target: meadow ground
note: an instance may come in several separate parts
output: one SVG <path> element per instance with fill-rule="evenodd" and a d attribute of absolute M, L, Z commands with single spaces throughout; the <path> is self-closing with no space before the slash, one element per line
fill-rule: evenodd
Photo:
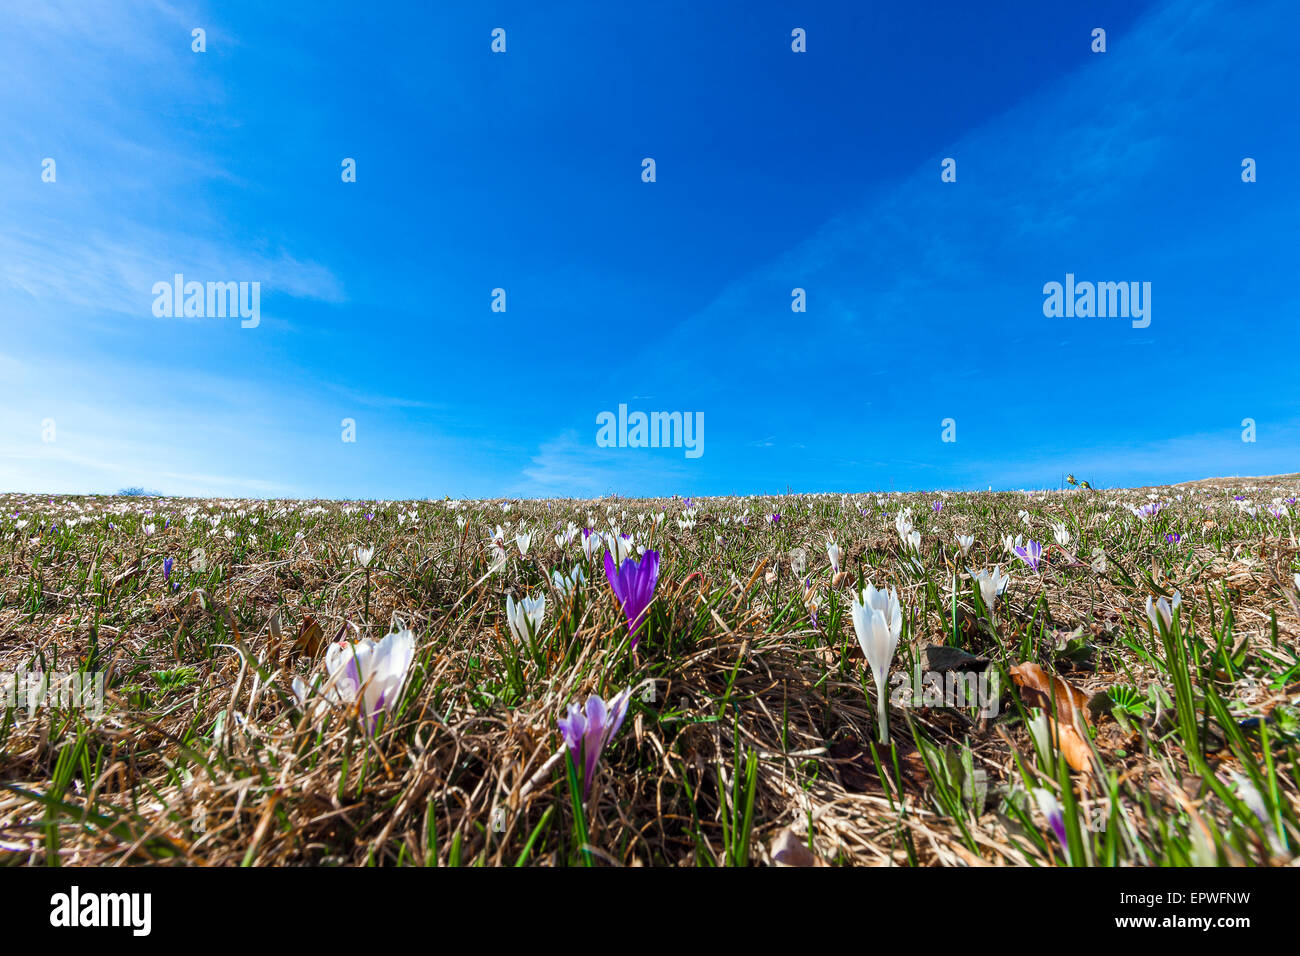
<path fill-rule="evenodd" d="M 312 502 L 13 495 L 0 497 L 0 671 L 9 683 L 0 726 L 0 859 L 12 864 L 637 865 L 1279 865 L 1293 862 L 1300 837 L 1300 604 L 1294 510 L 1300 475 L 1121 490 L 525 501 Z M 886 668 L 888 745 L 880 742 L 879 692 L 870 663 Z M 82 699 L 54 692 L 71 673 L 84 674 Z M 43 700 L 35 674 L 54 680 Z"/>

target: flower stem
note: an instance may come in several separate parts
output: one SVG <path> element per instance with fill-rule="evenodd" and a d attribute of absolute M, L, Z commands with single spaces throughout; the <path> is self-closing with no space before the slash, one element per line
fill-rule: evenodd
<path fill-rule="evenodd" d="M 878 688 L 878 716 L 879 742 L 883 745 L 889 744 L 888 723 L 888 699 L 884 692 L 883 688 Z"/>

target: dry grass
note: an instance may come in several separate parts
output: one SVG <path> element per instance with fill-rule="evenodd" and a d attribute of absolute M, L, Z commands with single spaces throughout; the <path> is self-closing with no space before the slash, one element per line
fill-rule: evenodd
<path fill-rule="evenodd" d="M 9 496 L 0 501 L 0 671 L 85 669 L 105 673 L 106 705 L 99 716 L 57 706 L 5 711 L 0 749 L 0 857 L 15 863 L 454 865 L 572 864 L 582 861 L 555 720 L 570 702 L 635 686 L 630 717 L 607 751 L 586 808 L 587 848 L 596 864 L 685 865 L 770 861 L 772 842 L 788 829 L 822 864 L 1011 865 L 1063 863 L 1067 856 L 1027 797 L 1032 785 L 1071 793 L 1080 819 L 1109 821 L 1082 836 L 1092 863 L 1181 863 L 1209 848 L 1219 863 L 1282 863 L 1294 857 L 1298 793 L 1292 715 L 1300 680 L 1293 519 L 1268 515 L 1270 501 L 1295 495 L 1300 482 L 1288 475 L 1154 489 L 1167 507 L 1149 522 L 1130 514 L 1148 490 L 910 495 L 700 500 L 690 528 L 681 499 L 367 504 Z M 1090 694 L 1118 685 L 1173 699 L 1174 675 L 1144 612 L 1146 596 L 1178 590 L 1196 631 L 1189 668 L 1198 690 L 1228 704 L 1236 730 L 1198 696 L 1204 757 L 1193 755 L 1162 705 L 1125 723 L 1099 713 L 1090 736 L 1099 767 L 1074 777 L 1035 756 L 1007 667 L 1033 659 Z M 848 615 L 849 585 L 832 586 L 824 546 L 829 533 L 845 548 L 848 574 L 897 588 L 909 620 L 894 672 L 921 666 L 927 644 L 957 644 L 1005 675 L 999 715 L 988 719 L 969 707 L 893 708 L 893 752 L 875 748 L 875 694 Z M 299 712 L 288 683 L 321 663 L 292 646 L 309 617 L 334 636 L 380 636 L 399 618 L 418 635 L 417 656 L 399 707 L 374 735 L 341 707 L 315 720 Z M 569 522 L 606 531 L 612 522 L 662 553 L 663 568 L 648 632 L 632 659 L 624 623 L 597 562 L 576 598 L 562 598 L 544 572 L 582 562 L 581 547 L 552 540 Z M 1019 563 L 990 627 L 962 577 L 953 611 L 952 572 L 1007 563 L 1003 534 L 1053 541 L 1048 521 L 1066 521 L 1073 538 L 1038 575 Z M 503 617 L 506 594 L 548 593 L 543 646 L 537 658 L 520 654 Z M 1262 777 L 1268 820 L 1253 819 L 1212 784 L 1231 789 L 1254 768 Z M 908 558 L 893 527 L 900 507 L 910 506 L 923 542 L 919 559 Z M 510 560 L 490 570 L 489 537 L 508 521 Z M 355 544 L 375 544 L 367 607 L 367 575 L 351 555 Z M 751 826 L 745 826 L 749 755 L 754 755 Z M 510 539 L 521 526 L 533 531 L 526 557 Z M 976 536 L 970 557 L 959 557 L 955 534 Z M 1093 548 L 1105 551 L 1107 571 L 1091 568 Z M 1234 492 L 1254 501 L 1255 516 L 1231 499 Z M 190 568 L 196 548 L 205 551 L 204 570 Z"/>

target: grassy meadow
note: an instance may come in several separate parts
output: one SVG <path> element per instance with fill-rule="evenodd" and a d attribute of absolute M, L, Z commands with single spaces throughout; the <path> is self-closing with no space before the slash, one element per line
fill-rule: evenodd
<path fill-rule="evenodd" d="M 790 495 L 746 498 L 349 502 L 0 495 L 0 671 L 11 687 L 0 714 L 0 860 L 13 865 L 664 866 L 1045 866 L 1288 865 L 1300 841 L 1300 559 L 1294 516 L 1300 476 L 1210 480 L 1157 488 L 1019 492 Z M 102 707 L 19 692 L 19 675 L 78 673 L 103 682 Z"/>

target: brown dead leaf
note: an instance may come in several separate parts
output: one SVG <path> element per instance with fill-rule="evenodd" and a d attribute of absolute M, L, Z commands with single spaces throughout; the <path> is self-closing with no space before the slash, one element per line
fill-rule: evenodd
<path fill-rule="evenodd" d="M 1071 769 L 1083 773 L 1091 773 L 1093 769 L 1093 754 L 1085 739 L 1086 727 L 1091 722 L 1088 708 L 1089 696 L 1083 691 L 1061 678 L 1049 675 L 1038 665 L 1032 662 L 1024 662 L 1009 669 L 1010 675 L 1019 688 L 1026 706 L 1039 709 L 1044 713 L 1055 748 L 1063 755 Z M 1055 702 L 1055 712 L 1059 720 L 1052 718 L 1053 698 Z"/>
<path fill-rule="evenodd" d="M 1048 675 L 1037 663 L 1025 662 L 1009 668 L 1009 674 L 1022 692 L 1022 699 L 1027 707 L 1037 707 L 1050 714 L 1054 709 L 1058 716 L 1074 721 L 1076 713 L 1084 724 L 1089 723 L 1087 708 L 1090 695 L 1061 678 Z"/>
<path fill-rule="evenodd" d="M 841 784 L 850 793 L 871 793 L 880 794 L 885 792 L 869 747 L 852 736 L 831 743 L 827 755 L 839 776 Z M 909 739 L 895 739 L 892 745 L 897 749 L 903 786 L 917 794 L 924 793 L 928 775 L 924 760 Z M 893 776 L 892 756 L 887 749 L 877 745 L 877 753 L 886 764 L 886 774 Z M 890 783 L 891 792 L 898 785 L 894 782 Z"/>
<path fill-rule="evenodd" d="M 319 652 L 323 643 L 324 636 L 323 631 L 318 622 L 309 615 L 304 615 L 299 634 L 292 651 L 293 655 L 304 654 L 311 658 L 315 658 Z"/>
<path fill-rule="evenodd" d="M 1093 755 L 1082 735 L 1073 723 L 1061 723 L 1053 720 L 1049 713 L 1046 717 L 1049 729 L 1057 749 L 1065 758 L 1068 765 L 1074 771 L 1089 774 L 1093 772 Z"/>

